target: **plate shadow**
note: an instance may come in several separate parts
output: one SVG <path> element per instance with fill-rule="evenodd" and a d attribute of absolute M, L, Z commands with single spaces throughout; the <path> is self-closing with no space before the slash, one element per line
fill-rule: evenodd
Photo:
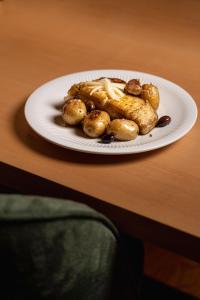
<path fill-rule="evenodd" d="M 12 127 L 14 132 L 22 143 L 33 151 L 42 155 L 51 157 L 56 160 L 65 161 L 69 161 L 74 163 L 85 164 L 107 164 L 123 164 L 129 162 L 133 162 L 137 163 L 142 160 L 146 160 L 151 159 L 151 157 L 159 154 L 159 153 L 168 151 L 169 146 L 159 149 L 148 152 L 134 154 L 118 155 L 103 155 L 87 153 L 75 151 L 65 148 L 63 148 L 48 141 L 34 132 L 28 124 L 25 118 L 24 111 L 24 106 L 27 99 L 23 99 L 22 103 L 13 114 L 12 121 Z M 55 118 L 54 122 L 61 126 L 65 126 L 58 114 Z M 77 132 L 81 132 L 77 128 Z M 171 148 L 174 145 L 170 145 Z"/>

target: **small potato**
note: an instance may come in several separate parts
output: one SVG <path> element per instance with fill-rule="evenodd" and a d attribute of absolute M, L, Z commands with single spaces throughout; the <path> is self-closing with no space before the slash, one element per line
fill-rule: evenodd
<path fill-rule="evenodd" d="M 65 122 L 70 125 L 76 125 L 80 123 L 86 115 L 87 113 L 86 107 L 83 101 L 79 99 L 71 99 L 66 102 L 63 108 L 63 112 L 62 117 Z"/>
<path fill-rule="evenodd" d="M 110 118 L 108 114 L 104 111 L 96 110 L 94 110 L 91 112 L 84 118 L 83 123 L 83 130 L 87 136 L 94 138 L 101 136 L 105 131 L 110 121 Z"/>
<path fill-rule="evenodd" d="M 150 103 L 154 110 L 158 110 L 157 109 L 159 105 L 160 100 L 159 91 L 157 87 L 152 84 L 143 84 L 142 87 L 141 97 L 145 100 L 148 100 L 149 104 Z"/>
<path fill-rule="evenodd" d="M 136 138 L 139 132 L 139 128 L 137 124 L 133 121 L 125 119 L 113 119 L 115 120 L 111 121 L 107 129 L 107 134 L 112 134 L 116 140 L 125 141 L 132 140 Z"/>

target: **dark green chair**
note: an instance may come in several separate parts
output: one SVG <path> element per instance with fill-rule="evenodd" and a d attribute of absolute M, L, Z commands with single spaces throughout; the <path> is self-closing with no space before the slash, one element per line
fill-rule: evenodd
<path fill-rule="evenodd" d="M 142 245 L 139 241 L 121 238 L 117 230 L 109 220 L 99 213 L 85 205 L 71 201 L 35 196 L 27 196 L 3 194 L 0 198 L 0 284 L 2 300 L 95 300 L 118 299 L 137 299 L 139 294 L 139 288 L 141 280 L 143 256 Z M 129 271 L 124 267 L 128 265 Z"/>

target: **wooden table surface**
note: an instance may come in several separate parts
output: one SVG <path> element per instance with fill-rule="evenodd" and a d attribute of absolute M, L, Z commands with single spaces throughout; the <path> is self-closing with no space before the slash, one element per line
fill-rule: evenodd
<path fill-rule="evenodd" d="M 98 156 L 75 152 L 58 147 L 44 140 L 31 130 L 25 120 L 23 110 L 26 99 L 34 89 L 50 79 L 77 71 L 108 68 L 136 70 L 154 74 L 170 80 L 184 87 L 194 98 L 198 107 L 200 103 L 199 79 L 200 75 L 200 1 L 194 0 L 171 1 L 154 0 L 150 2 L 143 0 L 137 1 L 127 0 L 103 1 L 84 0 L 65 1 L 61 0 L 5 0 L 0 2 L 0 89 L 1 111 L 0 125 L 1 129 L 1 183 L 20 186 L 25 189 L 30 174 L 37 177 L 37 184 L 47 182 L 50 188 L 57 184 L 64 189 L 68 188 L 91 197 L 90 205 L 98 207 L 106 214 L 123 230 L 130 234 L 143 238 L 184 255 L 199 260 L 200 252 L 200 126 L 198 120 L 192 131 L 183 138 L 169 147 L 143 154 L 120 156 Z"/>

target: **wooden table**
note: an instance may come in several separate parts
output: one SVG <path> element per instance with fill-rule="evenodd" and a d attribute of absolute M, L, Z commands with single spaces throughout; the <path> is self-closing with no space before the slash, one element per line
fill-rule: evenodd
<path fill-rule="evenodd" d="M 56 77 L 78 71 L 95 69 L 112 68 L 137 70 L 155 74 L 173 81 L 182 86 L 194 97 L 199 106 L 200 92 L 199 84 L 200 72 L 200 20 L 199 16 L 200 2 L 195 0 L 170 1 L 154 0 L 149 4 L 146 0 L 134 1 L 130 0 L 118 1 L 101 0 L 103 1 L 84 0 L 65 1 L 59 0 L 6 0 L 0 2 L 0 82 L 1 116 L 0 120 L 1 134 L 1 184 L 5 184 L 22 192 L 55 195 L 77 199 L 90 204 L 107 215 L 125 232 L 169 249 L 196 260 L 200 259 L 200 126 L 198 122 L 187 136 L 170 146 L 149 153 L 114 157 L 90 155 L 63 149 L 45 141 L 31 130 L 25 121 L 23 110 L 25 101 L 32 91 L 44 82 Z"/>

